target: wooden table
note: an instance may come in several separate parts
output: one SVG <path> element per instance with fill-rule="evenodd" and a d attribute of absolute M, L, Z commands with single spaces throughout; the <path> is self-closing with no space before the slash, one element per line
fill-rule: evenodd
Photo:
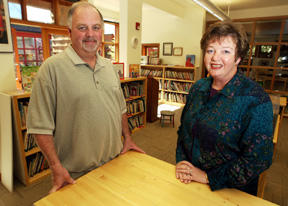
<path fill-rule="evenodd" d="M 214 192 L 211 191 L 208 185 L 206 185 L 194 182 L 189 184 L 182 183 L 175 178 L 175 166 L 145 154 L 130 151 L 127 153 L 118 157 L 104 165 L 79 178 L 74 185 L 68 185 L 60 190 L 45 197 L 34 204 L 36 206 L 57 206 L 61 205 L 70 206 L 86 206 L 93 205 L 122 206 L 132 205 L 136 206 L 141 205 L 145 206 L 158 205 L 173 206 L 177 205 L 181 206 L 188 205 L 207 205 L 211 206 L 220 205 L 243 205 L 256 206 L 275 205 L 275 204 L 235 189 L 225 189 Z"/>

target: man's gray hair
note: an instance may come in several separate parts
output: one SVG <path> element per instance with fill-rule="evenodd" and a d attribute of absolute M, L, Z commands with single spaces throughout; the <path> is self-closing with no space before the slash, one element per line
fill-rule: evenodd
<path fill-rule="evenodd" d="M 102 22 L 102 24 L 104 24 L 104 20 L 102 15 L 100 11 L 92 4 L 88 2 L 84 1 L 78 1 L 80 2 L 73 3 L 73 4 L 70 8 L 68 12 L 67 19 L 67 25 L 70 30 L 72 27 L 72 17 L 76 9 L 82 7 L 90 7 L 94 9 L 98 12 Z"/>

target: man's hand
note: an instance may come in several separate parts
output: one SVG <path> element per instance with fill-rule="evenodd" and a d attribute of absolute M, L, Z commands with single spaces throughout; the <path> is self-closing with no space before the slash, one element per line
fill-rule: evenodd
<path fill-rule="evenodd" d="M 122 148 L 121 154 L 123 154 L 130 150 L 134 150 L 138 152 L 146 154 L 145 153 L 145 152 L 134 143 L 130 136 L 128 137 L 126 137 L 124 141 L 123 150 Z"/>
<path fill-rule="evenodd" d="M 49 190 L 49 194 L 55 192 L 64 186 L 68 184 L 74 184 L 75 182 L 76 181 L 72 179 L 68 171 L 60 164 L 52 166 L 51 165 L 52 175 L 53 185 L 50 191 Z"/>
<path fill-rule="evenodd" d="M 182 182 L 187 184 L 193 182 L 191 181 L 195 181 L 201 183 L 207 184 L 209 183 L 208 181 L 206 172 L 196 167 L 189 162 L 187 161 L 182 161 L 176 164 L 176 178 L 178 179 Z"/>

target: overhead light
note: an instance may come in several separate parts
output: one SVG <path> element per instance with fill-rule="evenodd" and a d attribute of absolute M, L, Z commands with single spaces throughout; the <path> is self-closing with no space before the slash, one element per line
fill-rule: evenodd
<path fill-rule="evenodd" d="M 210 13 L 220 20 L 222 21 L 225 20 L 230 20 L 230 18 L 222 11 L 213 4 L 208 0 L 192 0 L 196 3 Z"/>

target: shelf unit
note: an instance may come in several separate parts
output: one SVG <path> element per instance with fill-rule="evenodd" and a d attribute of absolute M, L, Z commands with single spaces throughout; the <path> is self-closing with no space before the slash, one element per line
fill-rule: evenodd
<path fill-rule="evenodd" d="M 52 173 L 48 167 L 48 163 L 44 158 L 40 150 L 37 146 L 33 136 L 27 136 L 26 119 L 26 114 L 30 97 L 30 93 L 11 92 L 10 95 L 12 100 L 13 116 L 14 144 L 14 171 L 15 175 L 24 185 L 28 185 Z M 121 80 L 121 84 L 124 93 L 124 87 L 126 90 L 126 95 L 124 95 L 126 99 L 128 114 L 128 121 L 131 131 L 134 132 L 146 125 L 146 104 L 147 86 L 147 82 L 146 78 L 129 78 Z"/>
<path fill-rule="evenodd" d="M 37 145 L 33 136 L 31 135 L 27 135 L 26 120 L 27 110 L 30 97 L 30 93 L 18 93 L 14 92 L 16 93 L 11 93 L 12 100 L 13 116 L 14 143 L 14 156 L 15 154 L 14 163 L 14 174 L 24 185 L 28 185 L 50 174 L 50 170 L 48 167 L 48 163 L 45 159 Z"/>
<path fill-rule="evenodd" d="M 174 66 L 158 65 L 141 65 L 140 76 L 151 76 L 159 81 L 159 103 L 176 103 L 185 104 L 186 100 L 186 96 L 189 92 L 190 87 L 195 83 L 195 71 L 197 67 Z"/>
<path fill-rule="evenodd" d="M 132 133 L 146 126 L 146 109 L 147 87 L 147 78 L 143 77 L 138 77 L 140 78 L 125 78 L 121 80 L 121 85 L 126 102 L 127 108 L 128 122 L 129 128 Z"/>

